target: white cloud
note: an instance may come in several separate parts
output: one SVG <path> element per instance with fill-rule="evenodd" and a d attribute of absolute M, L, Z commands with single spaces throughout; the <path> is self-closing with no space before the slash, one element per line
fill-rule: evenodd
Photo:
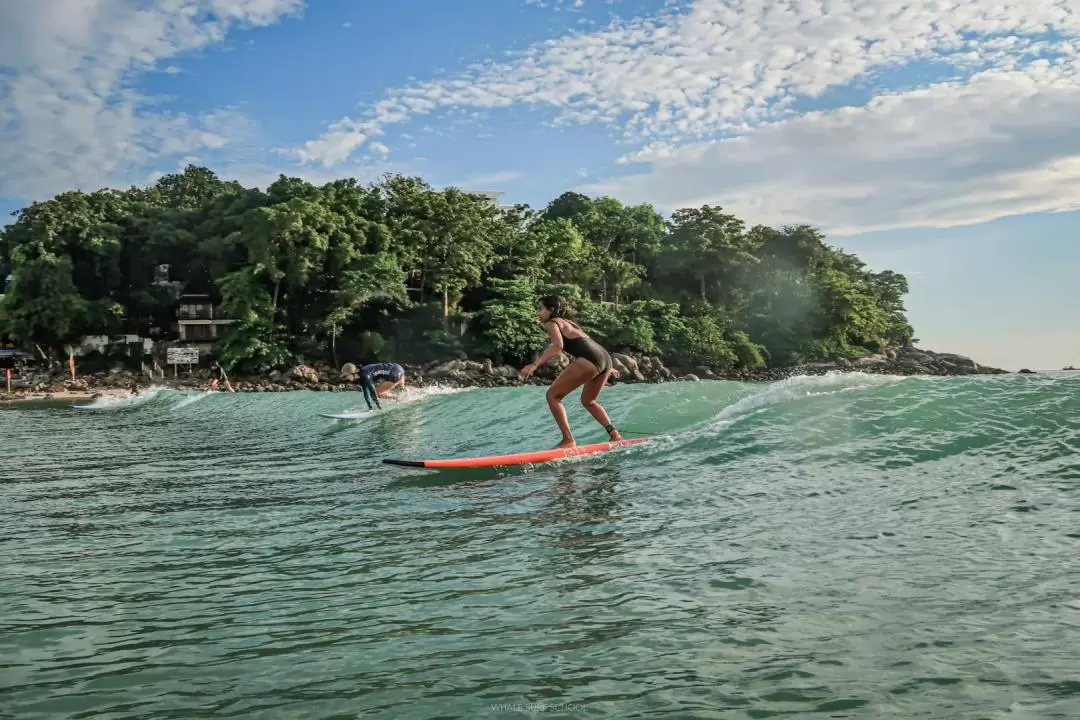
<path fill-rule="evenodd" d="M 1009 213 L 1075 207 L 1077 198 L 1076 97 L 1080 0 L 1001 0 L 995 3 L 919 0 L 893 3 L 874 0 L 780 0 L 776 2 L 697 0 L 684 9 L 613 24 L 598 32 L 570 34 L 509 55 L 510 60 L 473 66 L 455 76 L 393 90 L 360 117 L 340 119 L 325 135 L 296 151 L 305 161 L 333 167 L 390 125 L 456 108 L 490 109 L 523 106 L 546 110 L 554 124 L 588 123 L 609 126 L 622 142 L 638 149 L 624 157 L 625 164 L 651 162 L 651 171 L 589 186 L 625 197 L 656 200 L 669 207 L 709 200 L 739 207 L 766 221 L 805 220 L 845 232 L 875 227 L 976 222 Z M 876 97 L 848 109 L 808 114 L 805 104 L 832 89 L 851 86 Z M 949 83 L 903 71 L 906 64 L 930 60 L 955 76 Z M 873 87 L 898 78 L 913 90 L 883 95 Z"/>
<path fill-rule="evenodd" d="M 531 5 L 543 8 L 550 8 L 556 11 L 560 11 L 565 8 L 572 9 L 581 9 L 585 4 L 585 0 L 525 0 L 525 5 Z M 608 0 L 609 4 L 614 0 Z"/>
<path fill-rule="evenodd" d="M 159 99 L 144 97 L 134 89 L 134 80 L 142 73 L 158 68 L 157 63 L 222 42 L 231 29 L 268 25 L 301 10 L 304 0 L 37 0 L 33 2 L 0 4 L 0 100 L 0 197 L 41 198 L 66 189 L 122 185 L 152 170 L 163 155 L 180 157 L 222 148 L 234 139 L 220 131 L 239 121 L 236 110 L 217 111 L 195 116 L 163 111 Z"/>
<path fill-rule="evenodd" d="M 200 155 L 175 156 L 176 160 L 169 172 L 181 171 L 188 164 L 207 165 L 227 179 L 236 181 L 246 187 L 266 188 L 282 174 L 303 179 L 317 185 L 343 178 L 354 178 L 362 182 L 374 181 L 386 173 L 422 174 L 423 160 L 415 158 L 405 161 L 389 161 L 386 154 L 380 152 L 381 143 L 373 143 L 369 146 L 370 156 L 357 161 L 346 162 L 330 168 L 283 166 L 268 156 L 265 149 L 271 145 L 258 121 L 234 108 L 226 108 L 207 116 L 205 124 L 207 131 L 217 137 L 228 138 L 228 143 L 213 151 L 211 159 Z M 148 183 L 153 182 L 162 172 L 138 180 Z M 214 141 L 207 141 L 203 145 L 210 145 Z"/>
<path fill-rule="evenodd" d="M 333 124 L 329 130 L 316 140 L 308 141 L 300 148 L 293 150 L 287 149 L 281 150 L 282 154 L 294 157 L 306 166 L 318 160 L 325 167 L 331 167 L 347 160 L 358 150 L 369 137 L 368 133 L 360 130 L 360 126 L 356 123 L 345 121 Z"/>
<path fill-rule="evenodd" d="M 976 223 L 1004 215 L 1080 208 L 1080 136 L 1070 119 L 1080 117 L 1080 63 L 1075 60 L 1053 64 L 1039 61 L 1020 71 L 994 70 L 978 74 L 969 81 L 879 97 L 865 107 L 813 113 L 752 130 L 741 137 L 639 153 L 632 161 L 649 163 L 648 172 L 609 179 L 578 188 L 584 192 L 615 195 L 630 201 L 650 201 L 665 209 L 709 203 L 721 205 L 751 220 L 766 222 L 814 222 L 839 235 L 871 230 L 923 226 L 943 227 Z"/>

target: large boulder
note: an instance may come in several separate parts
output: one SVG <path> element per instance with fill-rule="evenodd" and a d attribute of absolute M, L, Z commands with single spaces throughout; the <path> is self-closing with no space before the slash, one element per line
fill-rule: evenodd
<path fill-rule="evenodd" d="M 566 368 L 571 362 L 570 358 L 564 353 L 559 353 L 550 359 L 546 364 L 547 367 L 556 372 L 560 372 Z"/>
<path fill-rule="evenodd" d="M 464 365 L 462 361 L 458 360 L 453 360 L 437 365 L 427 373 L 434 377 L 448 377 L 457 373 L 461 373 L 464 369 Z"/>
<path fill-rule="evenodd" d="M 949 353 L 937 353 L 936 358 L 947 365 L 951 365 L 956 367 L 967 368 L 976 372 L 979 368 L 978 364 L 970 358 L 961 355 Z"/>
<path fill-rule="evenodd" d="M 659 357 L 652 356 L 643 356 L 637 360 L 637 365 L 640 371 L 641 376 L 647 381 L 655 381 L 665 379 L 670 379 L 674 375 L 663 364 Z"/>
<path fill-rule="evenodd" d="M 620 374 L 620 380 L 627 381 L 631 381 L 644 382 L 645 379 L 640 369 L 636 360 L 631 356 L 619 353 L 612 354 L 612 362 L 613 366 Z"/>
<path fill-rule="evenodd" d="M 889 358 L 880 354 L 873 354 L 858 359 L 855 363 L 864 365 L 871 364 L 878 364 L 888 362 Z"/>
<path fill-rule="evenodd" d="M 293 379 L 309 384 L 319 384 L 319 373 L 313 368 L 306 365 L 297 365 L 291 370 L 290 375 Z"/>

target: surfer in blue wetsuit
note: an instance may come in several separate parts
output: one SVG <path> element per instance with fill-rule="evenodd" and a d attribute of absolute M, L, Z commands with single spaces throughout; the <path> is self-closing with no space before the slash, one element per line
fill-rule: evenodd
<path fill-rule="evenodd" d="M 361 372 L 366 373 L 376 385 L 377 396 L 384 399 L 392 399 L 391 391 L 396 388 L 405 388 L 405 369 L 397 363 L 373 363 L 360 368 Z"/>
<path fill-rule="evenodd" d="M 575 359 L 563 370 L 547 391 L 547 402 L 563 437 L 557 448 L 573 447 L 577 444 L 569 427 L 566 411 L 562 403 L 563 398 L 578 387 L 582 386 L 581 401 L 586 410 L 602 425 L 612 441 L 621 441 L 622 437 L 612 424 L 605 410 L 596 400 L 611 375 L 615 373 L 609 353 L 586 333 L 579 325 L 569 318 L 570 311 L 565 301 L 558 296 L 546 296 L 539 301 L 537 308 L 538 317 L 546 326 L 551 342 L 547 349 L 536 361 L 525 366 L 519 374 L 525 379 L 553 357 L 564 351 Z"/>
<path fill-rule="evenodd" d="M 381 409 L 376 390 L 370 375 L 352 363 L 347 363 L 342 366 L 340 374 L 342 378 L 360 385 L 363 392 L 364 398 L 369 410 L 371 410 L 373 401 L 376 408 Z"/>

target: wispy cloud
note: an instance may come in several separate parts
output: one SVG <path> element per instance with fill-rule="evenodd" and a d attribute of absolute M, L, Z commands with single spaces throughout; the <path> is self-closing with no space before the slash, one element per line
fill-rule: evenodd
<path fill-rule="evenodd" d="M 385 173 L 423 174 L 429 170 L 422 158 L 389 160 L 389 149 L 377 141 L 369 144 L 366 153 L 330 168 L 300 167 L 277 162 L 265 151 L 271 144 L 260 123 L 250 115 L 240 112 L 238 108 L 228 107 L 208 116 L 206 123 L 216 137 L 228 140 L 213 149 L 208 147 L 202 153 L 183 156 L 174 153 L 167 156 L 177 158 L 169 172 L 177 171 L 190 163 L 206 165 L 247 187 L 265 188 L 283 174 L 320 184 L 343 178 L 354 178 L 362 182 L 373 181 Z M 155 177 L 149 176 L 139 181 L 151 182 Z"/>
<path fill-rule="evenodd" d="M 536 6 L 542 8 L 550 8 L 559 11 L 565 9 L 581 9 L 585 4 L 585 0 L 524 0 L 526 5 Z"/>
<path fill-rule="evenodd" d="M 989 70 L 961 83 L 945 83 L 909 92 L 879 97 L 865 107 L 813 113 L 752 130 L 738 138 L 686 145 L 672 150 L 643 152 L 629 161 L 647 165 L 647 172 L 611 178 L 581 187 L 584 192 L 614 194 L 630 200 L 650 200 L 665 208 L 718 202 L 753 219 L 784 223 L 812 220 L 838 235 L 904 227 L 945 227 L 972 224 L 1007 215 L 1080 208 L 1080 135 L 1069 121 L 1080 113 L 1080 64 L 1074 59 L 1052 63 L 1038 62 L 1020 70 Z"/>
<path fill-rule="evenodd" d="M 426 116 L 427 136 L 491 137 L 501 109 L 530 109 L 551 125 L 593 124 L 607 127 L 623 149 L 618 174 L 582 173 L 583 191 L 654 202 L 667 209 L 706 202 L 721 204 L 757 222 L 811 221 L 839 234 L 882 228 L 973 223 L 1017 213 L 1080 207 L 1080 60 L 1080 0 L 1004 0 L 994 3 L 909 0 L 904 4 L 858 0 L 815 0 L 665 2 L 666 10 L 649 17 L 614 21 L 597 32 L 575 32 L 442 77 L 397 88 L 356 116 L 343 118 L 306 143 L 280 152 L 299 162 L 298 175 L 317 180 L 423 166 L 391 152 L 416 148 L 415 138 L 390 130 Z M 281 166 L 268 161 L 265 149 L 276 145 L 239 106 L 198 113 L 169 112 L 164 98 L 147 97 L 135 89 L 143 72 L 181 73 L 183 55 L 223 43 L 237 30 L 273 24 L 303 11 L 304 0 L 37 0 L 0 4 L 0 196 L 39 198 L 68 188 L 128 184 L 193 157 L 251 177 L 274 177 Z M 508 171 L 465 179 L 472 186 L 512 184 L 522 173 Z M 581 0 L 543 0 L 551 7 L 574 9 Z M 914 66 L 933 67 L 933 75 L 914 73 Z"/>
<path fill-rule="evenodd" d="M 700 0 L 652 17 L 615 22 L 599 32 L 571 34 L 510 55 L 509 61 L 477 64 L 454 76 L 394 89 L 365 113 L 338 121 L 322 136 L 293 151 L 302 162 L 332 167 L 393 125 L 458 108 L 494 109 L 521 106 L 542 110 L 553 124 L 589 123 L 607 126 L 628 149 L 623 164 L 644 166 L 644 172 L 609 178 L 585 188 L 674 207 L 708 201 L 734 206 L 762 220 L 807 219 L 839 232 L 923 224 L 942 225 L 976 222 L 1009 213 L 1074 208 L 1080 189 L 1080 136 L 1072 129 L 1080 112 L 1078 54 L 1080 0 L 1004 0 L 994 3 L 911 0 L 903 4 L 860 0 L 749 2 Z M 807 111 L 836 89 L 859 86 L 868 97 L 849 107 Z M 935 77 L 903 76 L 904 67 L 931 60 L 940 71 Z M 891 76 L 906 80 L 905 92 L 868 91 Z"/>
<path fill-rule="evenodd" d="M 0 195 L 33 199 L 76 187 L 89 188 L 126 183 L 170 157 L 180 158 L 220 149 L 233 139 L 220 131 L 236 120 L 236 110 L 190 115 L 163 111 L 159 100 L 136 92 L 133 81 L 142 73 L 157 68 L 158 63 L 223 41 L 230 30 L 269 25 L 301 11 L 305 0 L 151 0 L 36 0 L 30 3 L 0 3 L 0 95 Z"/>

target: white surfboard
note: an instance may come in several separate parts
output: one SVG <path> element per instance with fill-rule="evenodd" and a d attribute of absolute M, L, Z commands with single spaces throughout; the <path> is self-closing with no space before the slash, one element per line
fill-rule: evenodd
<path fill-rule="evenodd" d="M 354 420 L 361 419 L 367 416 L 374 411 L 362 410 L 364 411 L 359 411 L 336 413 L 319 413 L 319 416 L 327 419 L 344 420 Z"/>

